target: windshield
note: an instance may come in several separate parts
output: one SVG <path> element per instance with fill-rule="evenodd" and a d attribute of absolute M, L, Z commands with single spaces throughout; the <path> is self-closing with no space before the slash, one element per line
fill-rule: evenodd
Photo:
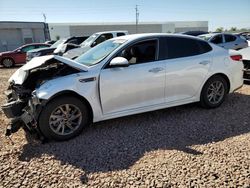
<path fill-rule="evenodd" d="M 92 35 L 85 40 L 85 41 L 80 44 L 82 46 L 86 46 L 87 44 L 91 44 L 97 37 L 99 35 L 96 34 L 94 34 Z"/>
<path fill-rule="evenodd" d="M 50 47 L 53 48 L 57 48 L 58 46 L 59 45 L 65 42 L 67 40 L 65 39 L 61 39 L 57 41 Z"/>
<path fill-rule="evenodd" d="M 210 39 L 212 39 L 210 38 L 214 36 L 210 35 L 199 35 L 201 36 L 197 36 L 200 38 L 207 41 Z"/>
<path fill-rule="evenodd" d="M 87 66 L 91 66 L 96 64 L 98 63 L 104 58 L 121 45 L 126 41 L 124 40 L 118 39 L 120 40 L 108 40 L 91 49 L 82 55 L 75 59 L 77 62 Z"/>

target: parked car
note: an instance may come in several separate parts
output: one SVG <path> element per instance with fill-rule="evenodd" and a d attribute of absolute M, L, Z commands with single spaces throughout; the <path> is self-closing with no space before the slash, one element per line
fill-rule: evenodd
<path fill-rule="evenodd" d="M 183 34 L 192 36 L 196 36 L 206 34 L 208 34 L 208 32 L 204 31 L 185 31 L 187 32 L 182 32 L 179 34 Z"/>
<path fill-rule="evenodd" d="M 75 36 L 73 37 L 72 37 L 61 39 L 57 41 L 52 45 L 49 47 L 41 49 L 37 49 L 31 50 L 27 53 L 27 56 L 26 61 L 29 61 L 34 57 L 42 56 L 47 55 L 53 54 L 54 50 L 58 47 L 62 45 L 67 43 L 78 44 L 82 43 L 86 38 L 85 36 Z"/>
<path fill-rule="evenodd" d="M 51 40 L 47 41 L 44 43 L 48 44 L 52 45 L 53 44 L 57 41 L 55 40 Z"/>
<path fill-rule="evenodd" d="M 198 38 L 185 35 L 163 34 L 138 34 L 124 36 L 108 40 L 96 46 L 74 60 L 54 55 L 39 57 L 33 59 L 14 73 L 9 80 L 10 86 L 7 94 L 9 103 L 3 105 L 2 108 L 6 116 L 15 120 L 8 130 L 9 135 L 12 131 L 11 127 L 24 126 L 29 130 L 35 131 L 48 139 L 65 140 L 72 138 L 79 134 L 89 123 L 170 107 L 189 103 L 198 102 L 205 108 L 214 108 L 221 105 L 228 93 L 232 93 L 243 85 L 243 66 L 239 52 L 226 50 Z"/>
<path fill-rule="evenodd" d="M 127 35 L 129 33 L 126 31 L 106 31 L 104 32 L 99 32 L 92 35 L 82 43 L 81 43 L 79 47 L 75 48 L 76 49 L 68 50 L 65 54 L 64 52 L 63 56 L 68 58 L 73 59 L 81 55 L 86 52 L 90 49 L 103 42 L 109 39 L 116 37 Z"/>
<path fill-rule="evenodd" d="M 50 46 L 49 44 L 39 43 L 30 43 L 32 44 L 27 44 L 20 47 L 12 51 L 2 52 L 0 54 L 0 64 L 5 67 L 8 68 L 13 66 L 17 64 L 22 64 L 26 62 L 26 54 L 29 50 L 36 49 L 40 49 L 45 48 Z"/>
<path fill-rule="evenodd" d="M 249 47 L 239 50 L 239 54 L 240 52 L 242 56 L 242 60 L 244 65 L 244 73 L 243 77 L 246 82 L 250 83 L 250 47 Z"/>
<path fill-rule="evenodd" d="M 203 39 L 218 45 L 222 47 L 227 49 L 231 49 L 238 50 L 244 48 L 248 46 L 248 44 L 247 40 L 243 38 L 236 35 L 223 33 L 210 33 L 212 34 L 199 35 L 199 37 Z"/>
<path fill-rule="evenodd" d="M 250 32 L 242 32 L 238 33 L 235 33 L 235 35 L 241 36 L 245 38 L 246 40 L 250 40 Z"/>

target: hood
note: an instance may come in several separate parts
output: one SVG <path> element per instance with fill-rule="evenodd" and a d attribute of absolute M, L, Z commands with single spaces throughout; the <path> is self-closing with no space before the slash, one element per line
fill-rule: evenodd
<path fill-rule="evenodd" d="M 4 52 L 0 52 L 0 55 L 6 55 L 12 53 L 14 53 L 14 51 L 6 51 Z"/>
<path fill-rule="evenodd" d="M 237 51 L 242 55 L 242 59 L 245 60 L 250 60 L 250 47 L 246 47 L 248 48 L 244 48 L 240 50 Z"/>
<path fill-rule="evenodd" d="M 48 61 L 54 59 L 59 61 L 70 66 L 79 70 L 86 71 L 88 71 L 88 67 L 81 64 L 73 60 L 59 56 L 55 55 L 50 55 L 46 56 L 36 57 L 20 68 L 10 77 L 9 82 L 14 82 L 14 83 L 19 85 L 23 84 L 23 83 L 29 74 L 29 71 L 36 68 L 41 67 L 41 66 L 46 64 L 47 63 L 51 61 Z"/>

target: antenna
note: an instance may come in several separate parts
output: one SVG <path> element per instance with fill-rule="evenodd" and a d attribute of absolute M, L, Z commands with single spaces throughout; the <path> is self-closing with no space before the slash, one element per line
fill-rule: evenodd
<path fill-rule="evenodd" d="M 44 23 L 46 23 L 46 14 L 44 13 L 42 13 L 44 19 Z"/>
<path fill-rule="evenodd" d="M 135 9 L 136 11 L 136 33 L 138 33 L 138 27 L 139 17 L 139 13 L 138 6 L 137 4 Z"/>

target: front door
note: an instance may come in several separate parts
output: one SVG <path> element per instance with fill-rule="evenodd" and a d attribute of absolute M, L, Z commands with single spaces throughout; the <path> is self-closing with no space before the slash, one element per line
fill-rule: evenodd
<path fill-rule="evenodd" d="M 118 56 L 122 56 L 128 59 L 130 64 L 128 67 L 107 67 L 101 71 L 100 76 L 100 94 L 103 112 L 103 114 L 111 114 L 116 112 L 120 112 L 130 110 L 135 110 L 139 108 L 155 105 L 162 103 L 164 103 L 165 75 L 165 65 L 163 61 L 157 61 L 158 40 L 148 40 L 150 41 L 139 42 L 123 50 Z"/>

